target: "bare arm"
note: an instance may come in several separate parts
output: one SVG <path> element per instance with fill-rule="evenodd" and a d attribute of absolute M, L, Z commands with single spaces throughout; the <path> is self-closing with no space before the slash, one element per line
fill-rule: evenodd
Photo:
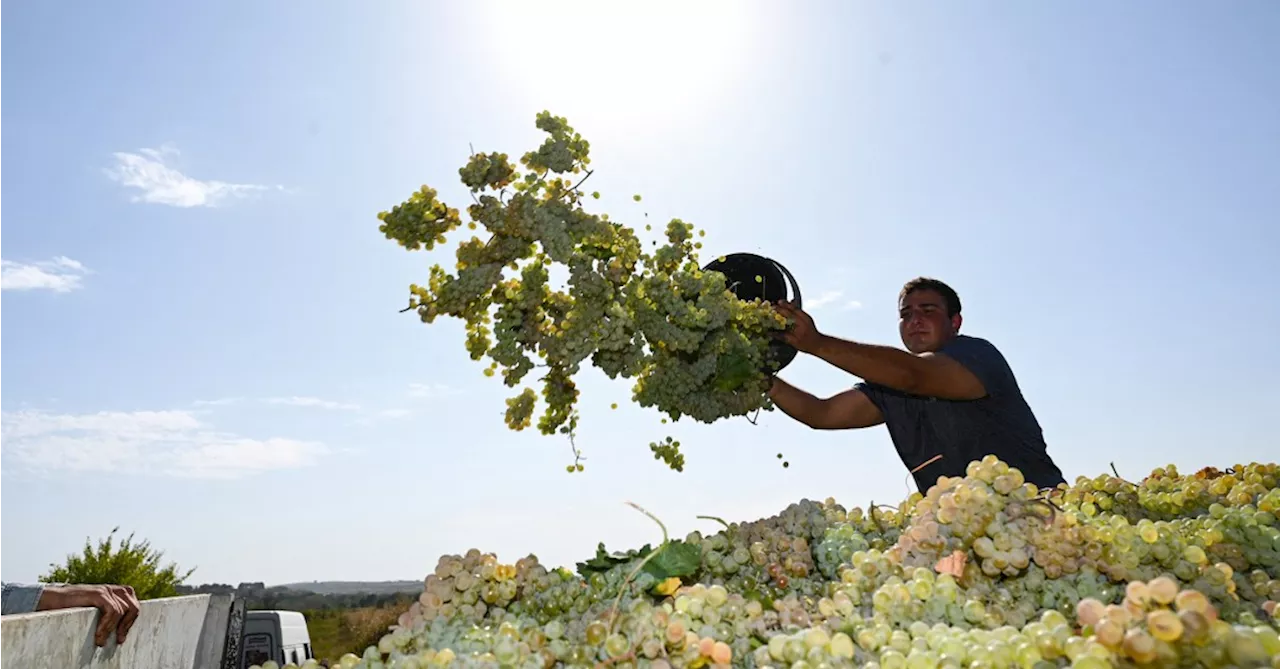
<path fill-rule="evenodd" d="M 883 417 L 880 411 L 865 394 L 858 390 L 850 389 L 826 399 L 820 399 L 779 379 L 775 378 L 769 394 L 774 403 L 785 413 L 800 422 L 814 429 L 829 430 L 871 427 L 883 423 Z"/>
<path fill-rule="evenodd" d="M 931 353 L 915 354 L 892 347 L 858 343 L 821 334 L 821 339 L 813 351 L 814 355 L 837 367 L 871 382 L 912 394 L 954 400 L 974 400 L 986 396 L 987 392 L 980 380 L 963 365 L 946 355 Z"/>
<path fill-rule="evenodd" d="M 819 332 L 808 314 L 788 303 L 781 303 L 776 307 L 780 313 L 793 320 L 794 326 L 780 336 L 785 342 L 869 382 L 911 394 L 953 400 L 971 400 L 985 397 L 988 391 L 978 377 L 963 365 L 946 355 L 931 353 L 915 354 L 893 347 L 860 343 L 841 339 Z"/>

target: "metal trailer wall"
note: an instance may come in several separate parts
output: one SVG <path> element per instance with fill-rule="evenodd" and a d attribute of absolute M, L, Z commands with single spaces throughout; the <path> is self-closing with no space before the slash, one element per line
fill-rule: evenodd
<path fill-rule="evenodd" d="M 0 669 L 232 669 L 235 665 L 244 613 L 243 603 L 227 595 L 197 595 L 141 601 L 139 616 L 123 645 L 117 645 L 113 636 L 104 648 L 95 647 L 93 639 L 98 612 L 90 607 L 0 617 Z"/>

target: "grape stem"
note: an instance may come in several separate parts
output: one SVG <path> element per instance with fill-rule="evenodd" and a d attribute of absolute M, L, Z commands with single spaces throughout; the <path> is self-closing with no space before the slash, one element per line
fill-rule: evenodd
<path fill-rule="evenodd" d="M 1109 462 L 1110 466 L 1115 477 L 1126 483 L 1130 483 L 1130 485 L 1136 485 L 1131 483 L 1125 479 L 1119 474 L 1117 469 L 1114 464 L 1114 462 Z"/>
<path fill-rule="evenodd" d="M 723 526 L 728 530 L 732 529 L 728 523 L 724 520 L 718 517 L 706 515 L 699 515 L 695 518 L 700 519 L 712 520 L 719 523 Z"/>
<path fill-rule="evenodd" d="M 595 665 L 596 669 L 602 669 L 610 666 L 616 663 L 627 661 L 635 659 L 635 651 L 633 650 L 614 658 L 610 658 L 600 661 Z"/>
<path fill-rule="evenodd" d="M 1049 509 L 1049 517 L 1044 520 L 1044 524 L 1047 528 L 1052 525 L 1056 519 L 1056 515 L 1063 511 L 1059 507 L 1046 497 L 1041 499 L 1032 499 L 1027 501 L 1030 503 L 1037 503 L 1042 504 Z"/>
<path fill-rule="evenodd" d="M 610 613 L 609 632 L 612 635 L 618 616 L 618 608 L 627 588 L 648 562 L 665 549 L 669 542 L 669 535 L 666 527 L 656 516 L 634 502 L 627 501 L 626 504 L 639 511 L 658 524 L 663 534 L 663 540 L 659 547 L 648 554 L 628 576 L 620 588 Z"/>
<path fill-rule="evenodd" d="M 582 461 L 586 459 L 576 445 L 575 436 L 574 432 L 571 430 L 568 434 L 570 444 L 574 457 L 574 463 L 575 468 Z"/>
<path fill-rule="evenodd" d="M 476 205 L 480 207 L 480 202 L 476 196 L 475 191 L 468 189 L 471 198 Z M 473 143 L 469 142 L 468 144 L 469 152 L 469 158 L 473 158 L 476 154 L 474 148 Z"/>
<path fill-rule="evenodd" d="M 592 176 L 594 170 L 587 170 L 585 176 L 569 189 L 565 193 L 571 193 L 577 191 L 580 186 L 588 179 Z M 564 194 L 560 195 L 563 196 Z"/>

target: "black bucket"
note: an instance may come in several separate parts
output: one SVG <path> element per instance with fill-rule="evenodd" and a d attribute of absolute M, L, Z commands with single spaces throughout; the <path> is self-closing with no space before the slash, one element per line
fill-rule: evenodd
<path fill-rule="evenodd" d="M 749 253 L 736 253 L 719 257 L 705 266 L 702 270 L 718 272 L 726 276 L 728 288 L 740 299 L 747 300 L 759 299 L 773 303 L 786 300 L 793 303 L 798 307 L 802 306 L 800 289 L 793 275 L 783 265 L 772 259 Z M 770 342 L 770 371 L 775 372 L 784 368 L 798 355 L 795 348 L 781 341 Z"/>

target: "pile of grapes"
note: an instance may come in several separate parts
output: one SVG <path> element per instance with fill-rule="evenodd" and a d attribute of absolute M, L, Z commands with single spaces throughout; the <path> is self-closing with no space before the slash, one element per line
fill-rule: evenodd
<path fill-rule="evenodd" d="M 668 669 L 732 666 L 746 667 L 923 669 L 937 667 L 1280 667 L 1277 602 L 1280 598 L 1280 464 L 1255 464 L 1183 475 L 1171 466 L 1158 469 L 1137 484 L 1106 474 L 1044 492 L 1023 481 L 1021 473 L 990 456 L 970 464 L 964 478 L 943 478 L 924 495 L 914 494 L 899 507 L 845 508 L 833 502 L 799 501 L 777 516 L 669 541 L 624 553 L 598 552 L 575 569 L 547 568 L 531 555 L 508 565 L 477 550 L 441 558 L 419 598 L 377 645 L 338 660 L 343 669 L 462 667 L 600 667 Z"/>
<path fill-rule="evenodd" d="M 428 324 L 442 314 L 464 320 L 467 329 L 466 348 L 473 360 L 490 359 L 485 375 L 500 375 L 507 386 L 517 389 L 536 368 L 545 407 L 536 425 L 543 434 L 573 434 L 578 419 L 575 377 L 586 360 L 612 378 L 634 378 L 633 401 L 644 407 L 654 407 L 673 421 L 685 416 L 707 423 L 768 409 L 770 336 L 788 325 L 785 318 L 764 301 L 739 299 L 723 273 L 700 270 L 695 227 L 676 218 L 666 225 L 664 245 L 653 239 L 648 250 L 634 229 L 583 209 L 588 196 L 581 186 L 591 175 L 588 143 L 562 118 L 542 112 L 535 125 L 549 136 L 537 149 L 523 154 L 518 169 L 503 153 L 475 153 L 459 173 L 472 198 L 467 229 L 486 231 L 487 239 L 473 236 L 457 245 L 454 272 L 433 265 L 427 286 L 411 285 L 409 305 Z M 381 233 L 408 250 L 433 249 L 463 224 L 458 210 L 441 202 L 435 189 L 424 186 L 403 203 L 379 215 Z M 527 386 L 507 400 L 506 423 L 515 431 L 531 426 L 539 395 Z M 683 461 L 674 442 L 650 445 L 656 457 L 678 471 Z M 551 270 L 564 274 L 566 289 L 558 289 Z M 578 457 L 568 471 L 582 471 Z M 763 282 L 762 275 L 741 280 Z"/>

